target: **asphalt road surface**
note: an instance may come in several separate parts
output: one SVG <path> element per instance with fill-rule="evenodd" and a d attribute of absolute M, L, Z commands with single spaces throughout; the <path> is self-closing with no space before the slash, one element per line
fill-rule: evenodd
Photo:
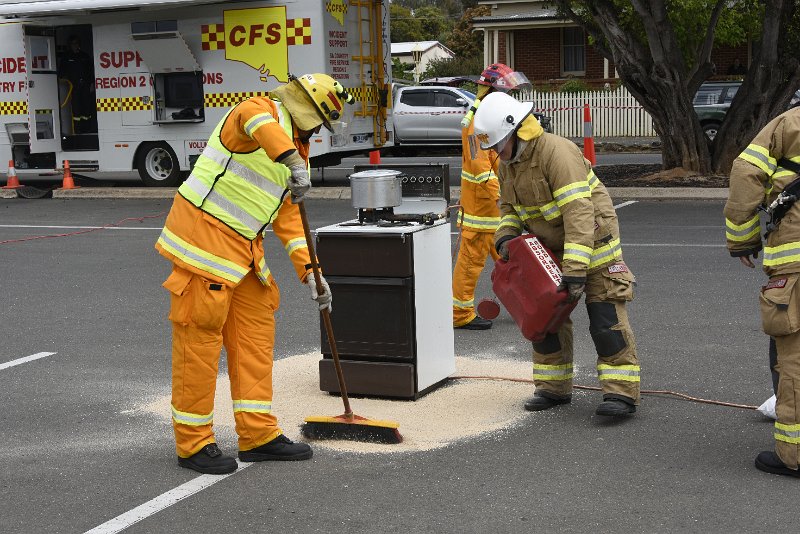
<path fill-rule="evenodd" d="M 385 156 L 381 158 L 381 164 L 447 164 L 449 168 L 451 186 L 460 186 L 461 158 L 457 150 L 450 150 L 426 155 L 404 156 Z M 323 168 L 312 168 L 311 178 L 314 187 L 327 186 L 349 187 L 349 175 L 353 173 L 355 166 L 369 164 L 369 157 L 351 157 L 344 159 L 340 165 Z M 87 187 L 143 187 L 137 171 L 113 172 L 75 174 L 75 185 Z M 661 164 L 661 154 L 657 152 L 645 152 L 641 153 L 597 153 L 597 171 L 602 180 L 602 166 L 607 165 L 634 164 Z M 20 176 L 20 183 L 38 188 L 46 188 L 61 187 L 62 176 L 49 174 L 36 175 L 27 173 Z"/>
<path fill-rule="evenodd" d="M 160 286 L 170 267 L 153 249 L 169 200 L 0 200 L 0 264 L 2 268 L 0 399 L 2 418 L 0 529 L 3 533 L 76 532 L 112 532 L 122 524 L 130 533 L 277 532 L 425 533 L 436 532 L 770 532 L 790 530 L 797 514 L 797 481 L 761 473 L 752 466 L 757 452 L 773 447 L 771 422 L 755 411 L 686 401 L 667 396 L 646 395 L 635 417 L 614 423 L 594 416 L 598 392 L 576 391 L 572 405 L 547 412 L 525 414 L 521 425 L 426 452 L 364 455 L 318 449 L 312 461 L 257 464 L 216 482 L 177 466 L 169 422 L 133 409 L 170 392 L 168 298 Z M 641 360 L 643 389 L 672 390 L 703 398 L 757 405 L 771 395 L 766 337 L 761 333 L 756 294 L 765 275 L 745 268 L 726 254 L 721 202 L 626 202 L 616 198 L 626 260 L 638 277 L 637 298 L 629 307 Z M 283 290 L 275 358 L 279 359 L 319 348 L 318 314 L 281 253 L 270 264 Z M 530 346 L 504 311 L 489 332 L 455 331 L 456 354 L 530 361 Z M 597 385 L 585 309 L 574 311 L 577 384 Z M 315 201 L 307 205 L 313 228 L 353 217 L 348 201 Z M 477 297 L 490 294 L 488 267 L 478 286 Z M 121 220 L 118 229 L 92 230 Z M 26 237 L 76 233 L 19 242 Z M 229 453 L 236 443 L 224 443 Z"/>

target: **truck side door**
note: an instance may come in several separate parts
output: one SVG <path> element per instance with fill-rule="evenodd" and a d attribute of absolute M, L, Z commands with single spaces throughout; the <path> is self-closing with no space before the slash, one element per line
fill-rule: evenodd
<path fill-rule="evenodd" d="M 58 84 L 55 53 L 55 38 L 53 30 L 48 28 L 25 26 L 25 56 L 28 69 L 28 103 L 28 122 L 31 153 L 47 153 L 59 151 L 61 134 L 59 116 L 60 110 L 58 92 Z"/>

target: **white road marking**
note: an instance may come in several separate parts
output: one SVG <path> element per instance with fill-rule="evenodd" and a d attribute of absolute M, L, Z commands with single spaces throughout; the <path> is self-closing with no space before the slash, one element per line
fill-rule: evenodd
<path fill-rule="evenodd" d="M 252 465 L 252 463 L 243 463 L 238 461 L 239 469 L 230 474 L 218 475 L 201 475 L 181 485 L 158 496 L 153 499 L 98 526 L 86 532 L 85 534 L 115 534 L 142 520 L 147 518 L 168 507 L 207 488 Z"/>
<path fill-rule="evenodd" d="M 35 354 L 14 360 L 4 363 L 0 364 L 0 370 L 1 370 L 18 365 L 46 357 L 57 353 L 53 352 L 41 352 Z"/>
<path fill-rule="evenodd" d="M 618 209 L 630 205 L 637 203 L 639 201 L 627 201 L 620 204 L 613 206 L 614 209 Z"/>

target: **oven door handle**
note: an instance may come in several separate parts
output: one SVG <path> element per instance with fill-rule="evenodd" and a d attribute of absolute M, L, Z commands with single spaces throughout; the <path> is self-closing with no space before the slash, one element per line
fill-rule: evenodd
<path fill-rule="evenodd" d="M 326 275 L 326 279 L 330 285 L 358 285 L 381 286 L 392 286 L 411 287 L 413 284 L 413 277 L 402 278 L 390 277 L 364 277 L 338 276 Z"/>

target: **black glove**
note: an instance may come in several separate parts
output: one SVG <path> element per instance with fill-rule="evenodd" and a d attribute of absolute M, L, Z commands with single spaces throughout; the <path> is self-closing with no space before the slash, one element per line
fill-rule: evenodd
<path fill-rule="evenodd" d="M 509 261 L 509 241 L 512 239 L 506 239 L 498 244 L 496 249 L 501 258 L 505 261 Z"/>
<path fill-rule="evenodd" d="M 567 302 L 571 303 L 576 301 L 580 299 L 584 292 L 585 288 L 585 283 L 577 282 L 572 282 L 566 283 L 562 282 L 557 289 L 559 291 L 565 291 L 568 293 Z"/>

